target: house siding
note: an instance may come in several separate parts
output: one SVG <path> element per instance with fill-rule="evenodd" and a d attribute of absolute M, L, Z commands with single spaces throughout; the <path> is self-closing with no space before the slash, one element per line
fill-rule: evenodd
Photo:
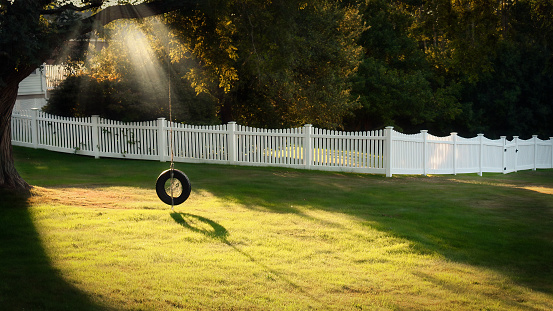
<path fill-rule="evenodd" d="M 41 72 L 38 68 L 34 73 L 31 74 L 20 83 L 19 88 L 18 95 L 45 95 L 45 78 Z"/>
<path fill-rule="evenodd" d="M 47 96 L 46 89 L 46 79 L 41 69 L 37 69 L 26 78 L 20 82 L 18 91 L 18 95 L 14 109 L 16 111 L 27 110 L 33 108 L 42 108 L 46 103 Z"/>

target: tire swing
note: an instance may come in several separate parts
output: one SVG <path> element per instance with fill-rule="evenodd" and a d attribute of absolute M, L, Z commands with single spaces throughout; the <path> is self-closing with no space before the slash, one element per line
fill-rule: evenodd
<path fill-rule="evenodd" d="M 179 205 L 185 202 L 188 198 L 191 192 L 191 184 L 188 178 L 182 171 L 172 168 L 171 168 L 162 172 L 157 179 L 156 186 L 156 192 L 161 201 L 165 203 L 174 207 L 174 205 Z"/>
<path fill-rule="evenodd" d="M 161 201 L 171 206 L 171 210 L 174 210 L 174 206 L 184 203 L 188 198 L 191 192 L 191 183 L 187 176 L 181 171 L 174 168 L 173 136 L 173 132 L 171 124 L 169 124 L 170 134 L 170 148 L 171 160 L 170 169 L 163 171 L 158 177 L 156 183 L 156 191 L 157 195 Z M 170 68 L 168 68 L 168 92 L 169 116 L 169 123 L 172 122 L 171 87 L 171 79 Z M 168 61 L 168 67 L 170 63 Z"/>

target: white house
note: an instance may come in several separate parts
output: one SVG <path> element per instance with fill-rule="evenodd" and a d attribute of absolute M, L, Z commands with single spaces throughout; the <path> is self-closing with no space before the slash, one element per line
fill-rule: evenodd
<path fill-rule="evenodd" d="M 45 74 L 43 68 L 37 69 L 21 82 L 19 86 L 18 95 L 14 109 L 14 111 L 27 110 L 33 108 L 42 108 L 46 103 L 48 96 L 47 79 Z"/>
<path fill-rule="evenodd" d="M 45 64 L 37 69 L 21 82 L 19 86 L 18 95 L 14 109 L 14 112 L 24 110 L 28 110 L 32 108 L 41 108 L 46 104 L 49 97 L 49 92 L 66 77 L 65 67 L 62 65 L 49 65 Z"/>
<path fill-rule="evenodd" d="M 24 110 L 28 110 L 32 108 L 41 108 L 46 104 L 49 97 L 49 92 L 68 76 L 67 67 L 63 64 L 56 65 L 44 63 L 39 69 L 37 69 L 20 83 L 16 103 L 14 108 L 14 112 Z M 99 51 L 108 45 L 104 39 L 100 39 L 96 38 L 89 39 L 89 49 Z"/>

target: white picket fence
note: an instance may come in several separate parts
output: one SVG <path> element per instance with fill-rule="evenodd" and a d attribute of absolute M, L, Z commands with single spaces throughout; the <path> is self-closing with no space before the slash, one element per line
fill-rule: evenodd
<path fill-rule="evenodd" d="M 528 140 L 522 140 L 517 137 L 510 141 L 503 137 L 497 140 L 487 139 L 481 134 L 474 138 L 463 138 L 454 133 L 447 137 L 436 137 L 425 131 L 412 135 L 401 134 L 388 127 L 382 130 L 362 132 L 347 132 L 318 129 L 308 125 L 299 128 L 272 130 L 247 127 L 231 122 L 225 125 L 211 126 L 196 126 L 174 123 L 161 118 L 153 121 L 128 123 L 103 119 L 97 116 L 82 118 L 70 118 L 54 116 L 34 109 L 12 114 L 12 141 L 13 145 L 100 157 L 170 161 L 172 152 L 175 162 L 208 163 L 261 166 L 276 166 L 320 170 L 383 174 L 390 177 L 394 174 L 445 174 L 499 172 L 507 173 L 522 170 L 545 168 L 553 168 L 553 138 L 543 141 L 534 136 Z"/>
<path fill-rule="evenodd" d="M 46 86 L 48 90 L 51 90 L 58 86 L 62 80 L 63 81 L 67 76 L 68 72 L 64 65 L 48 65 L 44 64 L 42 67 L 42 71 L 46 81 Z"/>

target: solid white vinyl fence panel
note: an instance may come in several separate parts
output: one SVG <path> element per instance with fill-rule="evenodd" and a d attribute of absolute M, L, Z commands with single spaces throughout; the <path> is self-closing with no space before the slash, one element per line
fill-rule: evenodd
<path fill-rule="evenodd" d="M 455 162 L 454 173 L 470 173 L 479 172 L 480 164 L 480 143 L 478 137 L 471 138 L 467 138 L 456 136 L 455 145 Z"/>
<path fill-rule="evenodd" d="M 536 164 L 536 168 L 542 169 L 547 168 L 553 168 L 553 136 L 548 141 L 540 140 L 538 139 L 537 145 Z"/>
<path fill-rule="evenodd" d="M 391 147 L 392 151 L 391 158 L 391 163 L 393 174 L 424 174 L 424 170 L 426 159 L 422 158 L 425 152 L 424 143 L 424 138 L 422 133 L 414 134 L 405 134 L 392 130 L 392 143 Z"/>
<path fill-rule="evenodd" d="M 504 163 L 503 159 L 505 154 L 504 150 L 506 146 L 502 140 L 489 140 L 487 144 L 484 144 L 484 162 L 483 166 L 489 170 L 500 172 L 503 172 Z"/>
<path fill-rule="evenodd" d="M 456 155 L 456 151 L 454 147 L 453 136 L 445 137 L 439 137 L 428 134 L 427 142 L 428 146 L 427 145 L 428 169 L 427 174 L 454 174 L 455 172 L 454 167 Z"/>
<path fill-rule="evenodd" d="M 521 140 L 515 136 L 513 142 L 515 145 L 516 170 L 526 170 L 535 168 L 535 143 L 534 139 L 525 140 Z"/>
<path fill-rule="evenodd" d="M 504 151 L 503 160 L 503 173 L 508 173 L 517 171 L 517 153 L 518 153 L 516 140 L 508 141 L 505 136 L 500 137 L 504 140 L 503 153 Z"/>
<path fill-rule="evenodd" d="M 482 145 L 482 170 L 485 172 L 504 172 L 503 162 L 504 150 L 504 145 L 502 140 L 492 140 L 484 137 Z"/>

